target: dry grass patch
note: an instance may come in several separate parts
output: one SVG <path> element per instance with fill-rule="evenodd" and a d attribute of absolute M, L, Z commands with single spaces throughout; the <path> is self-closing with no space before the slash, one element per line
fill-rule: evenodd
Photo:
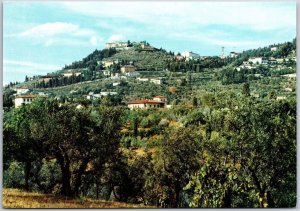
<path fill-rule="evenodd" d="M 66 197 L 58 196 L 51 194 L 44 194 L 32 192 L 27 192 L 16 189 L 3 189 L 3 200 L 2 202 L 3 208 L 151 208 L 145 206 L 142 204 L 130 204 L 121 202 L 117 202 L 101 200 L 87 199 L 89 198 L 83 199 L 75 199 Z"/>

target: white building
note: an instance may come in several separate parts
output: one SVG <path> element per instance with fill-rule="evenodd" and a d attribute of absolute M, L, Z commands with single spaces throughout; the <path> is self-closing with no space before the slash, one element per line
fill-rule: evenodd
<path fill-rule="evenodd" d="M 98 94 L 94 94 L 94 92 L 90 92 L 87 96 L 88 101 L 89 100 L 93 100 L 99 98 L 101 98 L 105 96 L 112 95 L 117 95 L 117 92 L 101 92 Z"/>
<path fill-rule="evenodd" d="M 150 79 L 150 82 L 155 84 L 160 85 L 164 82 L 163 81 L 162 79 Z"/>
<path fill-rule="evenodd" d="M 132 65 L 125 65 L 120 68 L 121 73 L 122 73 L 125 74 L 123 73 L 134 72 L 136 69 L 136 67 Z"/>
<path fill-rule="evenodd" d="M 120 82 L 115 82 L 114 81 L 113 86 L 117 86 L 120 85 Z"/>
<path fill-rule="evenodd" d="M 16 92 L 17 95 L 21 94 L 25 94 L 29 92 L 31 90 L 27 88 L 16 88 L 14 89 L 17 93 Z"/>
<path fill-rule="evenodd" d="M 15 101 L 15 107 L 19 107 L 26 104 L 30 104 L 36 97 L 35 95 L 22 95 L 20 96 L 16 96 Z"/>
<path fill-rule="evenodd" d="M 170 108 L 169 104 L 168 106 L 167 103 L 167 98 L 164 96 L 154 96 L 152 100 L 150 99 L 137 100 L 129 102 L 128 101 L 128 106 L 130 109 L 141 108 Z"/>
<path fill-rule="evenodd" d="M 184 51 L 186 52 L 181 53 L 182 56 L 186 58 L 186 60 L 191 60 L 189 59 L 193 60 L 196 59 L 200 59 L 200 55 L 192 52 Z"/>
<path fill-rule="evenodd" d="M 117 92 L 100 92 L 100 95 L 103 96 L 113 95 L 117 95 Z"/>
<path fill-rule="evenodd" d="M 137 100 L 129 102 L 128 101 L 128 106 L 130 109 L 141 108 L 163 108 L 165 107 L 165 103 L 161 101 L 146 99 L 142 100 Z"/>
<path fill-rule="evenodd" d="M 278 49 L 278 47 L 277 46 L 273 46 L 272 48 L 271 46 L 271 51 L 277 51 Z"/>
<path fill-rule="evenodd" d="M 235 52 L 230 52 L 230 53 L 229 57 L 232 58 L 236 58 L 239 54 Z"/>
<path fill-rule="evenodd" d="M 62 74 L 64 75 L 62 76 L 67 77 L 76 76 L 76 77 L 82 74 L 79 72 L 66 72 Z"/>
<path fill-rule="evenodd" d="M 140 75 L 140 73 L 138 72 L 129 72 L 125 73 L 126 76 L 131 77 L 136 77 Z"/>
<path fill-rule="evenodd" d="M 140 78 L 140 77 L 136 79 L 139 81 L 146 82 L 150 80 L 147 78 Z"/>
<path fill-rule="evenodd" d="M 260 64 L 258 65 L 263 64 L 267 64 L 268 62 L 269 61 L 265 58 L 261 57 L 252 57 L 248 59 L 249 63 L 252 62 L 254 64 Z"/>
<path fill-rule="evenodd" d="M 107 70 L 103 70 L 103 75 L 108 76 L 112 75 L 111 74 L 111 71 Z"/>
<path fill-rule="evenodd" d="M 153 97 L 153 100 L 160 101 L 166 103 L 167 103 L 167 98 L 164 96 L 157 96 Z"/>

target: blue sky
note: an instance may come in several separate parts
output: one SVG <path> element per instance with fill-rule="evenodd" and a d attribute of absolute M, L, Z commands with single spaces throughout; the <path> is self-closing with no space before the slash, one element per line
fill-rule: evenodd
<path fill-rule="evenodd" d="M 268 45 L 292 40 L 296 35 L 296 2 L 203 2 L 191 1 L 173 2 L 127 1 L 69 2 L 5 2 L 3 8 L 3 76 L 4 84 L 14 81 L 23 81 L 26 75 L 31 76 L 55 71 L 61 69 L 64 65 L 83 58 L 96 49 L 103 49 L 106 42 L 113 41 L 140 41 L 145 40 L 154 46 L 177 52 L 189 50 L 204 55 L 219 55 L 221 47 L 225 46 L 225 53 L 261 47 Z"/>

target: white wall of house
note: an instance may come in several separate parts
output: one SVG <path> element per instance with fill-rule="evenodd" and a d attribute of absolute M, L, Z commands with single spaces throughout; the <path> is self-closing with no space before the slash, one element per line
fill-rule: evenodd
<path fill-rule="evenodd" d="M 25 104 L 30 104 L 33 100 L 35 98 L 21 98 L 17 97 L 19 98 L 15 98 L 15 107 L 19 107 Z"/>

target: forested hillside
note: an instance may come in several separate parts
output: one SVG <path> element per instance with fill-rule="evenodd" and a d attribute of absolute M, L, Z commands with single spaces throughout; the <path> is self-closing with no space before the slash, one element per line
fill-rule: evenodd
<path fill-rule="evenodd" d="M 294 41 L 276 45 L 277 49 L 272 51 L 271 46 L 243 52 L 235 57 L 202 57 L 195 59 L 179 58 L 171 52 L 147 46 L 147 50 L 140 48 L 97 50 L 85 58 L 70 65 L 55 73 L 30 79 L 20 84 L 11 84 L 5 87 L 3 94 L 3 187 L 26 190 L 52 199 L 66 197 L 77 207 L 81 207 L 80 202 L 85 205 L 102 206 L 101 200 L 119 203 L 119 206 L 174 208 L 262 208 L 295 207 L 297 199 L 296 182 L 296 157 L 297 153 L 296 128 L 296 75 L 295 39 Z M 18 105 L 18 99 L 27 99 Z"/>

